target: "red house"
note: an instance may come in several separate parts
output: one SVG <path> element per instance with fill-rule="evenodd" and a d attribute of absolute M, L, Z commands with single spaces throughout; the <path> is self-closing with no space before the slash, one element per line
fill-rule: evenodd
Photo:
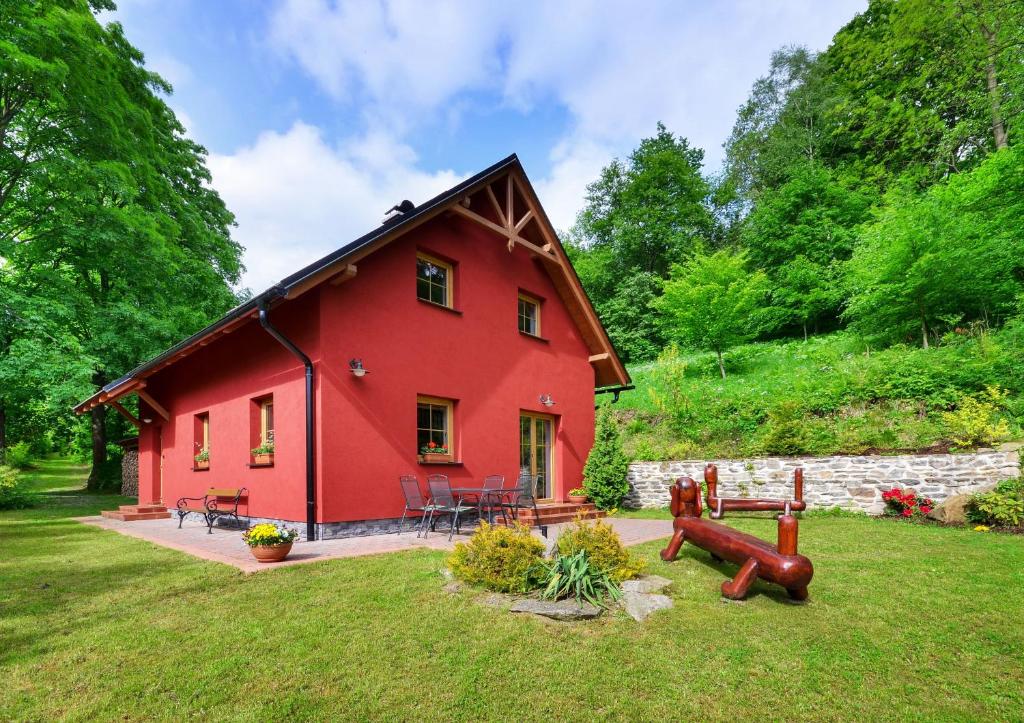
<path fill-rule="evenodd" d="M 139 503 L 173 504 L 179 497 L 202 495 L 209 487 L 246 488 L 249 517 L 303 523 L 310 539 L 394 530 L 404 506 L 398 475 L 445 472 L 455 485 L 477 483 L 487 474 L 501 474 L 514 481 L 524 468 L 537 477 L 539 497 L 557 501 L 581 483 L 583 466 L 593 442 L 595 393 L 622 391 L 631 382 L 583 289 L 515 154 L 422 205 L 402 202 L 378 228 L 284 279 L 206 328 L 110 384 L 76 407 L 78 414 L 108 403 L 139 427 Z M 133 393 L 139 397 L 138 419 L 117 401 Z"/>

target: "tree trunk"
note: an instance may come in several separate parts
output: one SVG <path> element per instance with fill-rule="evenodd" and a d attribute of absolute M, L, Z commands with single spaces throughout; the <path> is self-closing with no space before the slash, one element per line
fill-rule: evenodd
<path fill-rule="evenodd" d="M 92 465 L 87 484 L 88 490 L 98 490 L 102 484 L 102 471 L 107 458 L 106 405 L 98 405 L 91 410 Z M 105 383 L 105 378 L 100 372 L 93 376 L 93 383 L 99 388 Z"/>
<path fill-rule="evenodd" d="M 992 119 L 992 130 L 996 149 L 1000 150 L 1008 147 L 1008 139 L 1002 113 L 996 69 L 996 41 L 995 32 L 983 24 L 980 29 L 985 38 L 988 49 L 986 61 L 986 77 L 990 108 Z"/>
<path fill-rule="evenodd" d="M 716 349 L 718 361 L 721 377 L 724 380 L 726 377 L 726 371 L 724 366 L 723 355 L 721 349 Z"/>
<path fill-rule="evenodd" d="M 926 320 L 923 314 L 921 316 L 921 321 L 922 341 L 924 350 L 929 348 L 929 342 L 928 338 L 929 334 L 929 331 Z"/>
<path fill-rule="evenodd" d="M 805 321 L 802 326 L 803 326 L 803 338 L 805 343 L 807 342 L 808 338 L 808 333 L 807 324 Z"/>

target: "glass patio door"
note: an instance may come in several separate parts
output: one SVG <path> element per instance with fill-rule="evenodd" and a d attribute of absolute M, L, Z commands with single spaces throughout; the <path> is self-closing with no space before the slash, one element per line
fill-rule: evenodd
<path fill-rule="evenodd" d="M 553 462 L 553 418 L 543 415 L 528 413 L 520 413 L 520 472 L 528 474 L 536 481 L 535 496 L 539 499 L 551 499 L 554 495 Z"/>

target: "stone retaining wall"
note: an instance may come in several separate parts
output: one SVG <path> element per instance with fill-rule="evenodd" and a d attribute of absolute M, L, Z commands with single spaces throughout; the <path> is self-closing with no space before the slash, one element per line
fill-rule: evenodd
<path fill-rule="evenodd" d="M 138 495 L 139 459 L 137 449 L 128 448 L 124 450 L 122 461 L 122 478 L 121 495 L 126 496 L 133 497 Z"/>
<path fill-rule="evenodd" d="M 741 460 L 711 460 L 719 467 L 719 496 L 791 498 L 793 470 L 800 465 L 804 468 L 805 488 L 804 498 L 810 508 L 830 508 L 835 506 L 877 514 L 885 508 L 880 494 L 893 487 L 910 488 L 938 503 L 952 495 L 975 492 L 1020 474 L 1019 444 L 1006 444 L 997 451 L 982 451 L 966 454 L 776 458 L 756 458 Z M 628 474 L 630 492 L 624 504 L 630 507 L 666 507 L 669 503 L 669 488 L 677 477 L 687 475 L 699 481 L 703 479 L 704 460 L 692 461 L 637 462 L 631 464 Z"/>

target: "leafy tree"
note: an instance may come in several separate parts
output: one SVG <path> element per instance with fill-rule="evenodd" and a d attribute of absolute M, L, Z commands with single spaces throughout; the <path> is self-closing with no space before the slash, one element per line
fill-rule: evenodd
<path fill-rule="evenodd" d="M 666 276 L 671 264 L 681 259 L 703 240 L 715 235 L 716 223 L 708 204 L 709 185 L 701 174 L 703 151 L 691 147 L 685 138 L 675 136 L 659 122 L 656 136 L 644 139 L 625 161 L 616 160 L 603 169 L 599 179 L 587 187 L 586 205 L 568 236 L 569 253 L 584 285 L 626 360 L 651 359 L 662 343 L 655 324 L 646 317 L 649 302 L 658 292 L 658 281 Z"/>
<path fill-rule="evenodd" d="M 834 100 L 832 87 L 824 64 L 817 55 L 800 46 L 787 46 L 773 53 L 768 74 L 756 80 L 747 101 L 740 108 L 730 136 L 726 143 L 726 176 L 747 211 L 762 192 L 782 186 L 791 176 L 791 169 L 822 161 L 830 142 L 828 128 L 824 118 Z"/>
<path fill-rule="evenodd" d="M 733 346 L 753 339 L 770 321 L 764 305 L 769 289 L 768 279 L 762 271 L 749 271 L 746 254 L 721 250 L 709 255 L 699 251 L 686 261 L 673 267 L 670 279 L 664 284 L 663 295 L 654 304 L 664 315 L 665 335 L 691 348 L 716 351 L 721 377 L 726 377 L 723 353 Z"/>
<path fill-rule="evenodd" d="M 844 299 L 842 285 L 842 263 L 850 258 L 856 239 L 856 227 L 870 216 L 867 194 L 842 186 L 828 169 L 818 163 L 800 163 L 789 170 L 790 178 L 777 188 L 764 191 L 743 223 L 740 238 L 742 247 L 747 250 L 752 264 L 766 271 L 772 283 L 775 305 L 786 312 L 787 322 L 799 325 L 806 340 L 809 326 L 815 328 L 822 322 L 833 322 L 837 319 Z"/>
<path fill-rule="evenodd" d="M 839 99 L 829 117 L 831 135 L 838 145 L 835 160 L 851 167 L 859 178 L 885 185 L 899 177 L 909 176 L 923 186 L 954 172 L 972 168 L 994 149 L 1006 147 L 1024 102 L 1024 3 L 1014 0 L 875 0 L 836 35 L 825 57 Z"/>
<path fill-rule="evenodd" d="M 917 335 L 926 349 L 942 327 L 973 319 L 996 320 L 1012 313 L 1024 279 L 1024 199 L 1024 151 L 1011 148 L 995 154 L 973 171 L 957 175 L 921 194 L 900 186 L 887 193 L 885 206 L 877 212 L 876 220 L 865 229 L 862 240 L 849 264 L 850 302 L 845 314 L 858 332 L 891 340 Z"/>
<path fill-rule="evenodd" d="M 622 271 L 637 270 L 664 276 L 673 262 L 694 248 L 695 244 L 710 232 L 713 220 L 705 204 L 709 189 L 700 172 L 704 154 L 702 150 L 690 147 L 686 138 L 674 136 L 659 122 L 655 137 L 643 139 L 625 163 L 617 160 L 604 168 L 599 179 L 588 186 L 585 206 L 577 222 L 575 233 L 589 246 L 610 248 L 614 262 Z"/>
<path fill-rule="evenodd" d="M 661 279 L 652 273 L 640 272 L 631 275 L 624 279 L 612 297 L 598 307 L 598 311 L 618 352 L 631 361 L 647 361 L 656 357 L 664 344 L 658 317 L 652 311 L 652 305 L 661 291 Z"/>
<path fill-rule="evenodd" d="M 162 98 L 171 89 L 160 77 L 144 69 L 142 54 L 127 41 L 119 24 L 99 25 L 92 11 L 114 9 L 108 0 L 44 0 L 0 5 L 0 256 L 6 263 L 0 281 L 17 290 L 22 305 L 30 311 L 0 343 L 0 366 L 11 379 L 54 337 L 72 365 L 78 398 L 90 391 L 78 373 L 78 363 L 88 365 L 91 384 L 103 384 L 178 338 L 199 328 L 236 302 L 229 285 L 238 281 L 240 248 L 228 235 L 233 218 L 210 185 L 202 148 L 185 137 L 183 128 Z M 93 417 L 93 485 L 107 453 L 105 408 L 97 407 Z M 36 399 L 66 400 L 66 392 L 46 383 L 32 391 L 25 382 L 18 394 Z"/>
<path fill-rule="evenodd" d="M 608 405 L 604 405 L 598 410 L 595 428 L 595 440 L 585 465 L 583 486 L 588 496 L 599 509 L 606 510 L 619 508 L 629 491 L 627 476 L 629 461 L 623 450 L 620 434 Z"/>

